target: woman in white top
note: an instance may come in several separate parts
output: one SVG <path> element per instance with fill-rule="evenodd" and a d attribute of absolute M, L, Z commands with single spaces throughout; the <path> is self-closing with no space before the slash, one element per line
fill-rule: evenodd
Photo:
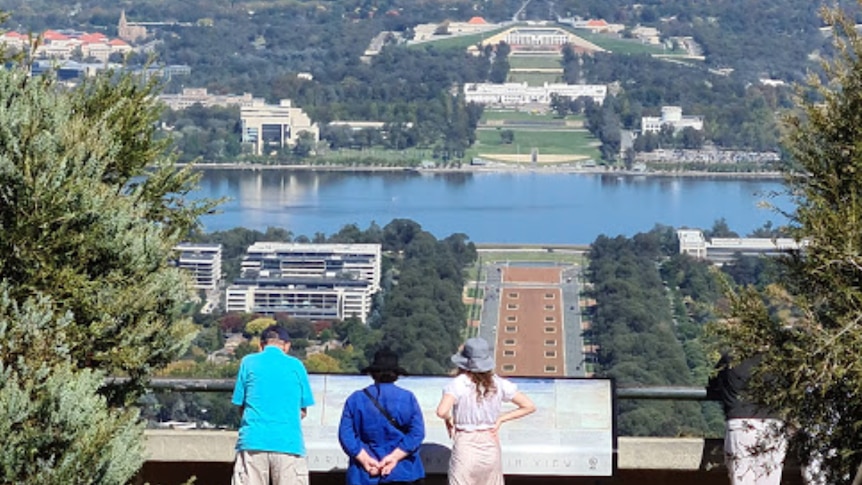
<path fill-rule="evenodd" d="M 535 406 L 527 396 L 517 390 L 517 385 L 494 374 L 494 360 L 488 343 L 482 338 L 470 338 L 460 352 L 452 356 L 451 360 L 458 366 L 458 374 L 445 386 L 436 414 L 446 422 L 447 429 L 454 440 L 448 473 L 449 485 L 494 485 L 503 484 L 501 452 L 497 431 L 503 422 L 523 417 L 535 411 Z M 517 408 L 505 412 L 501 411 L 503 402 L 512 402 Z"/>

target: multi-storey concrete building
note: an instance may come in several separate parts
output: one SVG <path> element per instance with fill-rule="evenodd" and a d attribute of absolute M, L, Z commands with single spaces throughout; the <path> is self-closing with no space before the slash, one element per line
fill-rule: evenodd
<path fill-rule="evenodd" d="M 340 319 L 355 316 L 365 322 L 371 309 L 372 297 L 380 289 L 381 265 L 381 246 L 377 244 L 311 244 L 260 242 L 249 247 L 241 266 L 242 277 L 227 289 L 227 311 L 265 313 L 287 313 L 297 317 L 317 319 Z"/>
<path fill-rule="evenodd" d="M 242 263 L 242 276 L 247 277 L 300 278 L 304 277 L 337 278 L 369 281 L 375 291 L 379 288 L 381 265 L 381 244 L 317 244 L 258 242 L 249 247 Z"/>
<path fill-rule="evenodd" d="M 203 290 L 214 290 L 218 288 L 218 284 L 221 279 L 222 249 L 221 244 L 205 244 L 181 243 L 173 248 L 178 254 L 176 261 L 178 267 L 188 271 L 194 279 L 194 287 Z"/>
<path fill-rule="evenodd" d="M 311 134 L 315 142 L 319 141 L 319 128 L 302 109 L 292 107 L 290 100 L 281 100 L 280 105 L 267 105 L 263 99 L 255 98 L 250 105 L 241 106 L 242 142 L 251 144 L 254 154 L 260 155 L 289 146 L 295 145 L 301 133 L 306 132 Z"/>
<path fill-rule="evenodd" d="M 175 94 L 165 94 L 159 95 L 159 100 L 165 103 L 170 109 L 177 110 L 182 110 L 197 104 L 207 107 L 219 106 L 223 107 L 234 106 L 252 106 L 254 100 L 251 93 L 245 93 L 241 95 L 221 95 L 209 94 L 206 88 L 183 88 L 181 93 Z"/>
<path fill-rule="evenodd" d="M 228 312 L 237 312 L 267 314 L 285 313 L 297 318 L 318 319 L 342 319 L 350 317 L 356 317 L 365 322 L 371 309 L 372 297 L 371 285 L 368 281 L 337 278 L 307 278 L 254 278 L 237 280 L 226 290 L 226 308 Z"/>
<path fill-rule="evenodd" d="M 701 259 L 706 258 L 707 242 L 701 230 L 682 229 L 678 229 L 677 234 L 680 254 L 688 254 L 696 258 Z"/>

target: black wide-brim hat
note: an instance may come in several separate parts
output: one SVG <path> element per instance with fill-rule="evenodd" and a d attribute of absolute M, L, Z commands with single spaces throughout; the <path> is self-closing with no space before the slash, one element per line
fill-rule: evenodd
<path fill-rule="evenodd" d="M 373 372 L 379 372 L 390 371 L 403 376 L 408 375 L 405 369 L 399 366 L 399 362 L 398 355 L 387 349 L 383 349 L 377 351 L 374 355 L 373 362 L 368 366 L 362 369 L 360 373 L 367 374 Z"/>

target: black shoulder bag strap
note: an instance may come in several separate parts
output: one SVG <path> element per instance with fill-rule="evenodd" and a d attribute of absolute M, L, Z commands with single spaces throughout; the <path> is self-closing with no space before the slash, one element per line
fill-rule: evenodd
<path fill-rule="evenodd" d="M 375 406 L 390 423 L 399 431 L 404 434 L 407 434 L 407 430 L 394 419 L 391 415 L 378 401 L 369 391 L 367 387 L 362 390 Z"/>

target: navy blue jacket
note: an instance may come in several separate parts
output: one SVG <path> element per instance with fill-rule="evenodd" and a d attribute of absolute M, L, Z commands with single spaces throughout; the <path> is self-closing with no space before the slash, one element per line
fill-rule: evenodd
<path fill-rule="evenodd" d="M 388 412 L 405 432 L 400 431 L 387 419 L 362 390 L 354 392 L 347 400 L 344 405 L 339 428 L 339 443 L 350 459 L 347 475 L 347 485 L 373 485 L 394 482 L 410 482 L 424 478 L 425 474 L 423 465 L 418 452 L 425 436 L 425 430 L 422 411 L 414 394 L 391 383 L 383 383 L 371 385 L 367 389 Z M 391 474 L 384 477 L 371 477 L 355 459 L 362 449 L 379 461 L 396 448 L 410 454 L 399 462 Z"/>

